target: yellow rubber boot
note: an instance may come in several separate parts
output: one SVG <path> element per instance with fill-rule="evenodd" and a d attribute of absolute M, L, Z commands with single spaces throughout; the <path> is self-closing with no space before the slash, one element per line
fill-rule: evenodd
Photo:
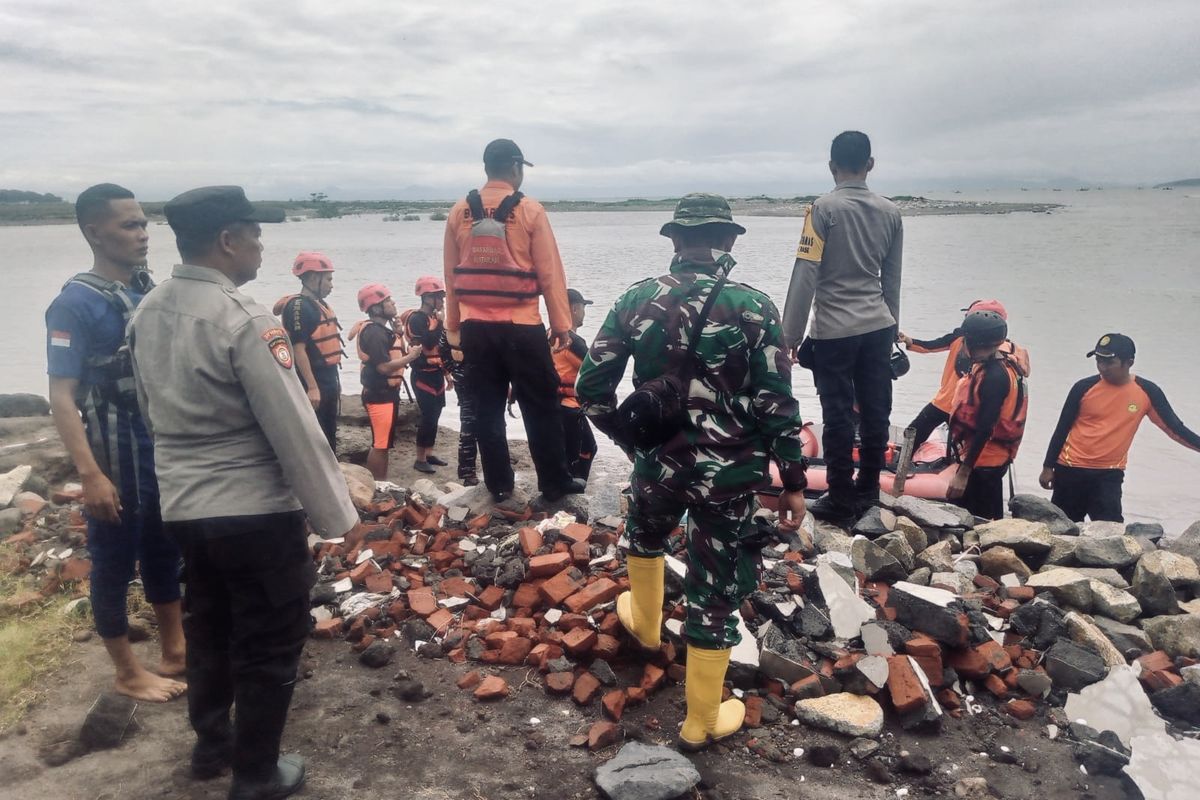
<path fill-rule="evenodd" d="M 662 610 L 664 599 L 665 557 L 645 558 L 631 555 L 626 559 L 631 590 L 618 596 L 616 606 L 618 617 L 622 625 L 643 648 L 656 651 L 661 643 Z"/>
<path fill-rule="evenodd" d="M 685 694 L 687 707 L 687 714 L 679 735 L 679 743 L 682 749 L 692 751 L 702 749 L 712 742 L 729 736 L 741 729 L 745 716 L 745 706 L 740 700 L 732 699 L 721 702 L 724 680 L 732 650 L 711 650 L 698 648 L 688 644 L 687 651 Z"/>

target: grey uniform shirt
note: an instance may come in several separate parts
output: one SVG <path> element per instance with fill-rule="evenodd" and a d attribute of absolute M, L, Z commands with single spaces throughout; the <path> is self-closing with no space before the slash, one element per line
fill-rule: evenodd
<path fill-rule="evenodd" d="M 171 522 L 305 510 L 314 529 L 329 537 L 345 534 L 358 520 L 343 477 L 296 374 L 290 343 L 278 320 L 215 269 L 178 264 L 169 279 L 148 293 L 132 319 L 129 333 L 140 405 L 153 434 L 163 519 Z"/>
<path fill-rule="evenodd" d="M 812 339 L 835 339 L 868 333 L 899 324 L 903 232 L 900 211 L 893 202 L 870 191 L 863 181 L 847 181 L 813 202 L 807 213 L 786 300 L 783 317 L 784 344 L 790 351 L 802 342 L 812 310 Z"/>

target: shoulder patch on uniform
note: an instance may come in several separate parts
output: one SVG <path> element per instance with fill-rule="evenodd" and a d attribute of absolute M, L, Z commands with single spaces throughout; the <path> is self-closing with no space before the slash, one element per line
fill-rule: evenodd
<path fill-rule="evenodd" d="M 289 340 L 285 331 L 279 327 L 272 327 L 262 332 L 261 337 L 277 362 L 285 369 L 292 369 L 293 363 L 293 357 Z"/>

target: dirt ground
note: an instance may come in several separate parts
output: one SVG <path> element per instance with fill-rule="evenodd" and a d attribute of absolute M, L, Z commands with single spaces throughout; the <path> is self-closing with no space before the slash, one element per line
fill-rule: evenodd
<path fill-rule="evenodd" d="M 483 705 L 455 686 L 456 680 L 475 665 L 420 658 L 403 648 L 389 667 L 373 670 L 362 665 L 344 642 L 312 641 L 307 647 L 284 741 L 285 750 L 302 753 L 309 760 L 309 782 L 300 797 L 328 799 L 356 797 L 415 798 L 419 800 L 580 799 L 601 797 L 591 778 L 597 766 L 617 753 L 616 745 L 594 753 L 568 746 L 568 739 L 602 717 L 598 701 L 582 709 L 569 700 L 546 696 L 536 675 L 522 669 L 495 670 L 513 687 L 509 700 Z M 1090 798 L 1108 800 L 1139 796 L 1127 780 L 1082 775 L 1066 743 L 1047 739 L 1044 718 L 1018 724 L 985 701 L 982 715 L 947 721 L 940 735 L 915 735 L 897 729 L 884 732 L 880 754 L 892 760 L 893 783 L 874 783 L 848 751 L 848 739 L 781 722 L 753 733 L 743 732 L 693 759 L 704 781 L 690 797 L 708 800 L 789 800 L 824 797 L 870 800 L 908 796 L 952 796 L 955 780 L 982 775 L 997 798 Z M 73 736 L 94 700 L 111 686 L 111 669 L 99 639 L 70 645 L 61 669 L 44 677 L 44 697 L 0 742 L 0 800 L 122 800 L 140 798 L 218 799 L 226 796 L 229 777 L 198 784 L 186 771 L 193 738 L 183 702 L 139 705 L 135 728 L 117 749 L 88 754 L 58 767 L 48 767 L 37 757 L 41 746 Z M 644 705 L 628 708 L 621 723 L 626 738 L 671 745 L 683 715 L 683 687 L 670 685 Z M 617 462 L 596 464 L 592 516 L 615 512 L 617 492 L 628 466 Z M 388 474 L 403 486 L 422 476 L 412 470 L 411 435 L 402 432 Z M 935 768 L 927 777 L 902 774 L 893 764 L 902 749 L 928 756 Z M 399 673 L 422 683 L 433 696 L 420 703 L 403 702 L 390 692 Z M 815 745 L 840 746 L 841 758 L 832 768 L 815 767 L 807 759 Z M 363 432 L 347 429 L 340 456 L 361 462 Z M 435 452 L 451 463 L 455 461 L 456 433 L 443 429 Z M 614 666 L 623 684 L 639 681 L 641 665 L 617 662 Z M 518 469 L 528 476 L 528 453 L 520 442 L 512 445 Z M 155 661 L 152 641 L 135 645 L 148 663 Z M 439 483 L 455 479 L 454 467 L 444 467 L 432 478 Z M 767 745 L 755 754 L 746 744 L 756 737 Z M 35 431 L 7 431 L 17 439 Z"/>

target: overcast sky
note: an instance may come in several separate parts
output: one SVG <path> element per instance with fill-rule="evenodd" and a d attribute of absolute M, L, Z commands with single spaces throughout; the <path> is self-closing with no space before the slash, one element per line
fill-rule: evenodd
<path fill-rule="evenodd" d="M 963 186 L 1046 184 L 1074 178 L 1090 184 L 1146 183 L 1200 176 L 1200 2 L 1102 0 L 1039 2 L 937 0 L 808 2 L 804 0 L 642 0 L 588 3 L 375 1 L 145 0 L 0 0 L 0 187 L 53 192 L 71 197 L 90 183 L 113 179 L 148 199 L 164 199 L 198 184 L 240 182 L 253 197 L 284 199 L 322 190 L 340 199 L 453 198 L 480 181 L 482 148 L 492 137 L 513 137 L 537 166 L 527 176 L 528 191 L 539 197 L 664 196 L 701 186 L 731 193 L 807 194 L 827 189 L 828 142 L 841 129 L 858 128 L 871 134 L 878 163 L 873 184 L 891 193 Z"/>

